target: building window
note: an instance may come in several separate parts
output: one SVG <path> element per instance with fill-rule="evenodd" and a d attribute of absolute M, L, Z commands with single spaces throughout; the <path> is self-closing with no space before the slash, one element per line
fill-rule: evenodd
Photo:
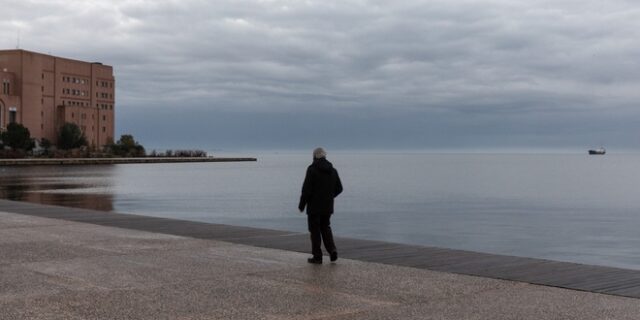
<path fill-rule="evenodd" d="M 103 130 L 101 131 L 106 132 L 106 127 L 103 127 Z"/>
<path fill-rule="evenodd" d="M 11 90 L 10 88 L 10 84 L 9 80 L 3 80 L 3 94 L 10 95 Z"/>
<path fill-rule="evenodd" d="M 16 121 L 16 116 L 17 112 L 15 110 L 11 110 L 9 113 L 9 123 L 15 123 Z"/>

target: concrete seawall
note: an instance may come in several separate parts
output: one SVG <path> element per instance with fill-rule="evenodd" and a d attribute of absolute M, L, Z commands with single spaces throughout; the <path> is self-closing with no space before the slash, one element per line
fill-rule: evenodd
<path fill-rule="evenodd" d="M 257 161 L 257 158 L 233 158 L 211 157 L 143 157 L 139 158 L 62 158 L 50 159 L 52 158 L 38 159 L 34 158 L 30 159 L 0 159 L 0 166 L 29 166 L 52 165 L 91 165 L 114 164 L 132 164 L 155 163 L 175 163 L 198 162 L 242 162 Z"/>

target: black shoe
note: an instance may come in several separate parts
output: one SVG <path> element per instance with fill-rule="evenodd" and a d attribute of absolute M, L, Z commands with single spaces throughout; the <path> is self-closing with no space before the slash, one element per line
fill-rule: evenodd
<path fill-rule="evenodd" d="M 322 264 L 322 260 L 320 257 L 319 259 L 317 258 L 311 257 L 313 258 L 308 258 L 308 263 L 317 264 Z"/>
<path fill-rule="evenodd" d="M 333 251 L 335 252 L 330 253 L 330 260 L 331 262 L 335 262 L 338 258 L 338 256 L 337 251 Z"/>

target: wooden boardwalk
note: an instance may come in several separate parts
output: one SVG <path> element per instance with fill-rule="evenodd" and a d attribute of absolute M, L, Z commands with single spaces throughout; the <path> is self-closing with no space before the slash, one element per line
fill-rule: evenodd
<path fill-rule="evenodd" d="M 458 250 L 336 237 L 340 257 L 364 261 L 500 279 L 613 295 L 640 298 L 640 270 L 632 270 L 609 267 L 587 265 L 538 259 L 489 254 Z M 307 233 L 299 233 L 170 219 L 35 204 L 5 200 L 0 200 L 0 211 L 108 226 L 198 238 L 219 240 L 260 247 L 288 250 L 305 253 L 309 251 L 309 238 Z"/>

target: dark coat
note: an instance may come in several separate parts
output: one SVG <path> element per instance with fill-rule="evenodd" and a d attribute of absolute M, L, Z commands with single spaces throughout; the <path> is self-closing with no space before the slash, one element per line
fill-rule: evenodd
<path fill-rule="evenodd" d="M 337 171 L 330 162 L 323 158 L 319 159 L 315 159 L 313 163 L 308 167 L 303 185 L 299 206 L 300 211 L 304 211 L 305 207 L 307 208 L 307 214 L 312 215 L 318 214 L 325 215 L 331 215 L 334 211 L 334 198 L 340 194 L 343 190 L 341 182 Z"/>

